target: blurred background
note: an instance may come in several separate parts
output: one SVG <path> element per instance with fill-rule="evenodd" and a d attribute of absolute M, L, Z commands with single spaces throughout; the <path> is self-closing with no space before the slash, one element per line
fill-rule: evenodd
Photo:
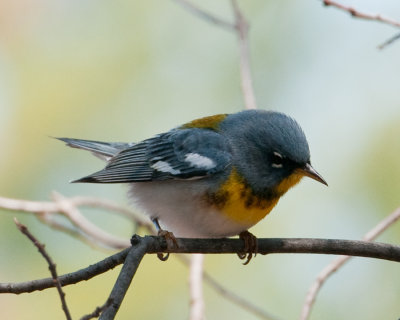
<path fill-rule="evenodd" d="M 33 200 L 49 200 L 51 191 L 55 190 L 67 196 L 94 195 L 126 205 L 126 185 L 68 184 L 69 180 L 76 179 L 102 168 L 103 164 L 88 153 L 68 148 L 49 136 L 61 136 L 108 141 L 138 141 L 198 117 L 219 113 L 237 112 L 243 108 L 239 77 L 237 40 L 235 35 L 193 16 L 173 1 L 89 0 L 2 0 L 0 5 L 0 142 L 2 149 L 0 160 L 0 196 Z M 400 40 L 381 52 L 376 47 L 400 30 L 376 22 L 357 20 L 331 7 L 324 7 L 320 1 L 275 1 L 256 0 L 239 2 L 251 26 L 250 35 L 252 66 L 258 107 L 285 112 L 298 120 L 308 137 L 314 166 L 329 183 L 329 189 L 308 178 L 287 194 L 271 214 L 250 231 L 260 237 L 309 237 L 358 239 L 400 204 Z M 293 255 L 258 256 L 247 266 L 243 266 L 235 255 L 206 256 L 205 268 L 224 285 L 282 319 L 297 319 L 308 287 L 322 268 L 332 260 L 333 256 Z M 318 297 L 311 319 L 395 319 L 399 317 L 400 279 L 396 263 L 356 258 L 327 281 Z M 95 250 L 77 240 L 41 224 L 29 214 L 0 211 L 0 282 L 25 281 L 49 276 L 47 264 L 32 245 L 15 227 L 12 217 L 17 216 L 43 242 L 56 263 L 60 274 L 74 271 L 101 260 L 113 252 Z M 154 255 L 145 257 L 118 315 L 118 319 L 188 319 L 188 269 L 173 257 L 163 264 Z M 0 296 L 0 319 L 64 319 L 56 289 L 29 294 Z M 67 301 L 75 319 L 92 311 L 106 300 L 120 268 L 89 281 L 66 287 Z M 206 315 L 208 319 L 258 319 L 227 301 L 205 285 Z M 84 212 L 90 220 L 118 236 L 130 238 L 133 228 L 118 216 L 91 209 Z M 399 1 L 343 1 L 366 12 L 385 14 L 400 21 Z M 202 7 L 228 20 L 234 20 L 229 1 L 196 1 Z M 377 240 L 391 243 L 400 243 L 400 225 L 396 224 Z"/>

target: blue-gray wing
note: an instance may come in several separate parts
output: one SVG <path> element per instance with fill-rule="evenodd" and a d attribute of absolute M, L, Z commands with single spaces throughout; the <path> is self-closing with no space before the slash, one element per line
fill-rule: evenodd
<path fill-rule="evenodd" d="M 121 151 L 116 155 L 110 159 L 106 167 L 102 170 L 91 175 L 73 182 L 114 183 L 121 183 L 162 180 L 177 179 L 198 179 L 212 175 L 223 170 L 231 164 L 231 159 L 232 155 L 229 143 L 220 133 L 206 129 L 175 129 L 171 131 L 143 141 Z"/>

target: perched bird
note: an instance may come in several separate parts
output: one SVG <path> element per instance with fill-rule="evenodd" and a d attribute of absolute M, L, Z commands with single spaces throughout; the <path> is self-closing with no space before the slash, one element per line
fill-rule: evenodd
<path fill-rule="evenodd" d="M 105 183 L 130 183 L 129 196 L 139 208 L 149 215 L 158 228 L 170 231 L 177 237 L 206 238 L 216 238 L 233 236 L 243 233 L 262 219 L 271 211 L 285 192 L 306 176 L 327 185 L 324 179 L 311 167 L 309 147 L 304 133 L 295 120 L 281 113 L 261 110 L 247 110 L 232 114 L 221 114 L 194 120 L 169 131 L 137 143 L 111 143 L 63 138 L 59 138 L 70 146 L 90 151 L 108 162 L 104 169 L 72 182 Z"/>

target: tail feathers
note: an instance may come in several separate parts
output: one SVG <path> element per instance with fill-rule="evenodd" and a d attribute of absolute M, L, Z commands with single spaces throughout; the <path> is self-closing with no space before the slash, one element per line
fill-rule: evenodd
<path fill-rule="evenodd" d="M 121 143 L 117 142 L 111 143 L 95 141 L 87 140 L 76 139 L 66 138 L 55 138 L 64 142 L 69 146 L 75 148 L 86 150 L 92 152 L 96 156 L 103 160 L 107 161 L 114 156 L 124 149 L 125 149 L 135 144 L 131 143 Z"/>
<path fill-rule="evenodd" d="M 70 183 L 102 183 L 102 182 L 97 180 L 97 179 L 90 176 L 86 176 L 88 177 L 85 177 L 78 179 L 70 181 Z"/>

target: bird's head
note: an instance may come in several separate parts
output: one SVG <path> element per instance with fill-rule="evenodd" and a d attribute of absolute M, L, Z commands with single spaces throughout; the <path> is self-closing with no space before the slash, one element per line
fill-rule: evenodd
<path fill-rule="evenodd" d="M 230 139 L 234 139 L 233 147 L 235 156 L 234 165 L 241 174 L 257 193 L 270 193 L 271 196 L 284 194 L 288 189 L 300 181 L 302 177 L 306 176 L 327 185 L 326 181 L 322 177 L 311 165 L 309 147 L 304 132 L 295 120 L 281 113 L 277 112 L 258 110 L 249 110 L 227 116 L 221 129 L 229 133 Z"/>

